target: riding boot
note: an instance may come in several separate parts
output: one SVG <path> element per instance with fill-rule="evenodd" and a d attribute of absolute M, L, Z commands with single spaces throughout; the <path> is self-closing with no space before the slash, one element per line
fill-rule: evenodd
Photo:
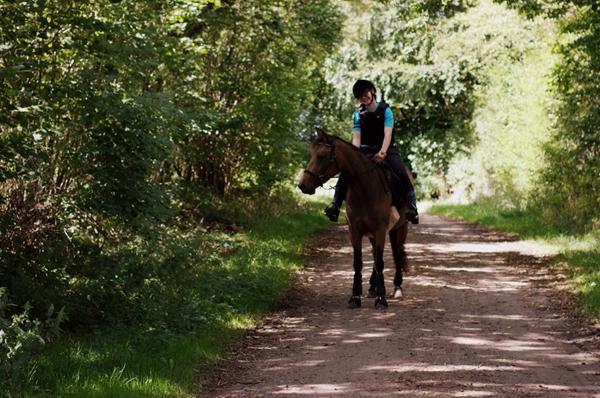
<path fill-rule="evenodd" d="M 340 208 L 346 196 L 348 187 L 347 186 L 346 175 L 342 172 L 338 178 L 338 182 L 336 186 L 334 197 L 332 203 L 324 209 L 325 215 L 333 222 L 337 222 L 338 218 L 339 218 Z"/>
<path fill-rule="evenodd" d="M 417 208 L 416 203 L 416 197 L 415 192 L 414 190 L 410 190 L 407 194 L 408 198 L 408 207 L 406 215 L 408 220 L 413 224 L 419 224 L 419 217 Z"/>
<path fill-rule="evenodd" d="M 331 220 L 329 221 L 335 222 L 337 221 L 339 217 L 340 209 L 338 205 L 334 201 L 324 209 L 324 212 L 326 216 Z"/>

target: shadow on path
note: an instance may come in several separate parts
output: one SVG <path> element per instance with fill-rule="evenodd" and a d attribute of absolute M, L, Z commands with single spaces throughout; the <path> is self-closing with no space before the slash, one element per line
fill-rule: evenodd
<path fill-rule="evenodd" d="M 283 308 L 265 319 L 264 326 L 248 334 L 242 350 L 221 365 L 203 396 L 210 397 L 389 397 L 600 397 L 600 365 L 598 353 L 591 350 L 584 351 L 565 337 L 567 325 L 561 314 L 552 310 L 547 298 L 535 289 L 519 269 L 518 258 L 534 261 L 548 252 L 531 242 L 508 241 L 501 234 L 463 223 L 426 215 L 419 226 L 410 230 L 407 248 L 411 269 L 404 282 L 405 300 L 390 300 L 390 307 L 383 312 L 373 309 L 373 299 L 364 299 L 362 308 L 352 310 L 345 308 L 352 282 L 352 255 L 345 226 L 336 226 L 319 238 L 318 245 L 311 250 L 306 268 Z M 386 285 L 391 292 L 393 269 L 390 249 L 386 248 Z M 369 251 L 365 250 L 365 275 L 372 264 Z"/>

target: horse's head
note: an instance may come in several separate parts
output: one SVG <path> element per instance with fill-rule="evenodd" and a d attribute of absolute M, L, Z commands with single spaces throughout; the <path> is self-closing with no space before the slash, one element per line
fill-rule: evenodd
<path fill-rule="evenodd" d="M 335 151 L 336 137 L 326 134 L 322 129 L 317 129 L 317 137 L 311 145 L 310 154 L 310 159 L 300 179 L 298 186 L 301 191 L 306 194 L 314 194 L 317 187 L 321 186 L 329 179 L 334 176 L 340 171 L 335 156 Z"/>

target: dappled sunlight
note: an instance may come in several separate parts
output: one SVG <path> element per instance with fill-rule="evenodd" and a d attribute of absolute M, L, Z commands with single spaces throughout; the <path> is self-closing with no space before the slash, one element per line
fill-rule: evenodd
<path fill-rule="evenodd" d="M 504 292 L 518 291 L 527 286 L 528 286 L 528 282 L 505 280 L 478 280 L 477 285 L 481 291 L 485 291 Z"/>
<path fill-rule="evenodd" d="M 313 396 L 315 394 L 327 394 L 327 395 L 344 394 L 344 396 L 356 390 L 347 385 L 335 384 L 326 383 L 328 384 L 314 384 L 284 385 L 276 386 L 280 389 L 273 392 L 275 394 L 295 394 Z"/>
<path fill-rule="evenodd" d="M 480 346 L 489 349 L 509 351 L 516 351 L 520 352 L 527 351 L 547 351 L 550 349 L 541 343 L 533 341 L 510 340 L 494 341 L 487 339 L 467 337 L 456 337 L 451 339 L 451 343 L 472 346 Z"/>
<path fill-rule="evenodd" d="M 521 370 L 521 368 L 509 366 L 494 366 L 472 365 L 432 365 L 428 363 L 408 363 L 410 364 L 382 366 L 380 365 L 361 368 L 367 371 L 376 370 L 391 372 L 444 372 L 473 371 L 502 371 L 500 370 L 512 371 Z"/>
<path fill-rule="evenodd" d="M 481 273 L 497 273 L 497 268 L 487 267 L 470 268 L 466 267 L 452 267 L 432 266 L 428 266 L 428 268 L 434 271 L 453 272 L 458 272 Z"/>
<path fill-rule="evenodd" d="M 365 397 L 397 396 L 402 397 L 455 397 L 546 396 L 572 398 L 590 397 L 600 391 L 600 364 L 596 358 L 561 340 L 556 330 L 561 321 L 550 312 L 541 317 L 536 309 L 541 298 L 531 295 L 532 282 L 508 271 L 508 255 L 521 253 L 516 242 L 505 242 L 470 231 L 463 224 L 440 224 L 434 228 L 425 215 L 424 222 L 414 232 L 406 249 L 414 271 L 404 276 L 404 300 L 389 299 L 390 306 L 385 310 L 374 310 L 372 298 L 363 298 L 361 308 L 349 310 L 346 306 L 353 280 L 352 251 L 347 242 L 342 243 L 343 249 L 323 252 L 315 264 L 310 264 L 302 273 L 310 288 L 310 293 L 301 295 L 301 306 L 258 334 L 269 337 L 270 341 L 254 344 L 263 348 L 254 352 L 278 360 L 258 364 L 256 371 L 268 374 L 256 388 L 252 379 L 240 386 L 240 391 L 252 391 L 248 396 Z M 386 287 L 391 295 L 394 270 L 390 250 L 387 246 L 384 254 Z M 371 271 L 370 250 L 363 250 L 363 288 L 366 288 Z M 437 232 L 435 244 L 431 243 L 431 230 Z M 442 231 L 435 231 L 445 225 Z"/>
<path fill-rule="evenodd" d="M 492 396 L 496 395 L 496 394 L 492 392 L 482 391 L 474 391 L 468 390 L 470 391 L 466 391 L 460 392 L 455 394 L 454 397 L 483 397 Z"/>
<path fill-rule="evenodd" d="M 512 359 L 504 358 L 498 358 L 490 360 L 493 362 L 505 364 L 511 364 L 515 366 L 519 366 L 524 368 L 528 367 L 532 367 L 543 366 L 543 364 L 541 364 L 535 361 L 529 360 L 518 359 L 510 358 Z"/>
<path fill-rule="evenodd" d="M 305 360 L 303 361 L 299 361 L 293 364 L 294 367 L 314 367 L 319 366 L 324 364 L 326 362 L 323 360 Z M 285 370 L 290 366 L 273 366 L 263 369 L 266 371 L 276 371 Z"/>
<path fill-rule="evenodd" d="M 331 336 L 337 336 L 345 334 L 347 332 L 343 329 L 330 329 L 326 331 L 324 331 L 319 333 L 320 335 Z"/>
<path fill-rule="evenodd" d="M 543 245 L 535 241 L 531 241 L 527 242 L 523 241 L 502 241 L 500 242 L 487 242 L 433 243 L 415 244 L 407 245 L 408 248 L 414 250 L 420 250 L 439 253 L 503 253 L 513 252 L 536 257 L 543 257 L 555 254 L 558 252 L 555 246 Z"/>
<path fill-rule="evenodd" d="M 384 337 L 392 335 L 392 331 L 384 333 L 383 332 L 371 333 L 365 333 L 357 334 L 357 337 L 362 338 L 368 339 L 371 338 L 375 338 Z"/>

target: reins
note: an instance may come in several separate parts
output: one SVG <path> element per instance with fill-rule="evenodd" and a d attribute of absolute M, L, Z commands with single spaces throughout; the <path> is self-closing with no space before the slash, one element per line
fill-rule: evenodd
<path fill-rule="evenodd" d="M 378 177 L 379 178 L 385 192 L 388 193 L 390 192 L 390 188 L 385 178 L 383 171 L 383 166 L 373 160 L 373 153 L 371 156 L 363 154 L 365 156 L 371 161 L 371 165 L 372 166 L 361 172 L 353 174 L 349 172 L 347 173 L 351 177 L 356 178 L 360 176 L 365 175 L 377 170 L 378 166 L 381 169 L 382 173 L 377 173 Z M 358 151 L 362 154 L 355 146 L 351 146 L 352 149 Z M 352 145 L 347 143 L 345 144 Z"/>
<path fill-rule="evenodd" d="M 319 184 L 319 187 L 323 186 L 327 179 L 325 178 L 324 174 L 326 170 L 334 164 L 338 170 L 340 169 L 335 155 L 336 142 L 337 138 L 334 138 L 332 144 L 324 143 L 319 143 L 318 145 L 326 146 L 331 148 L 330 151 L 328 162 L 321 167 L 318 175 L 307 169 L 304 169 L 303 173 L 305 173 L 316 179 Z M 377 169 L 378 164 L 371 159 L 372 166 L 366 170 L 359 173 L 351 174 L 353 173 L 348 172 L 349 175 L 354 178 L 370 173 Z M 387 185 L 383 183 L 385 192 L 388 192 Z"/>

